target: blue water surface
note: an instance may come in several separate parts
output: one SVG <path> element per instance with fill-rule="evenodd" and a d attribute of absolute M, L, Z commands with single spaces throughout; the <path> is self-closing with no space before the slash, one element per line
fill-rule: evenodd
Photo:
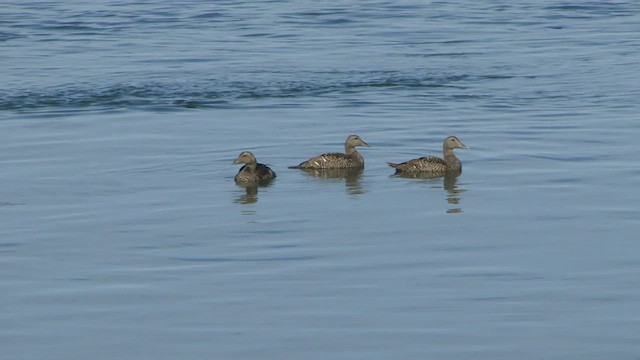
<path fill-rule="evenodd" d="M 174 2 L 4 1 L 0 15 L 0 183 L 0 325 L 1 359 L 640 359 L 640 190 L 639 135 L 640 93 L 640 3 L 633 1 L 255 1 L 194 1 Z M 386 164 L 440 153 L 446 135 L 456 135 L 471 149 L 455 151 L 463 164 L 463 175 L 453 179 L 398 178 Z M 348 134 L 358 134 L 372 146 L 360 149 L 367 162 L 363 173 L 353 177 L 317 177 L 288 167 L 319 153 L 340 151 Z M 234 184 L 235 156 L 248 149 L 279 174 L 271 185 L 250 190 Z"/>

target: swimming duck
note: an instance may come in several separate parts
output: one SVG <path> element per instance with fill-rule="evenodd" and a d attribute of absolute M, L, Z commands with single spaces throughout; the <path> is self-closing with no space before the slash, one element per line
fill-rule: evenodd
<path fill-rule="evenodd" d="M 276 177 L 275 172 L 271 170 L 268 166 L 258 163 L 254 155 L 248 151 L 244 151 L 234 160 L 233 164 L 245 164 L 239 171 L 233 179 L 238 183 L 247 183 L 264 182 L 272 179 Z"/>
<path fill-rule="evenodd" d="M 295 166 L 291 166 L 290 168 L 304 169 L 336 169 L 359 168 L 364 168 L 364 159 L 361 154 L 356 151 L 355 146 L 365 146 L 369 147 L 370 146 L 357 135 L 349 135 L 345 142 L 345 153 L 327 153 L 314 157 Z"/>
<path fill-rule="evenodd" d="M 389 167 L 395 168 L 397 173 L 407 172 L 408 173 L 422 172 L 435 173 L 460 172 L 462 168 L 462 165 L 459 159 L 453 154 L 453 149 L 460 148 L 469 149 L 456 136 L 448 136 L 443 143 L 443 151 L 444 159 L 433 156 L 422 157 L 417 159 L 413 159 L 399 164 L 388 162 Z"/>

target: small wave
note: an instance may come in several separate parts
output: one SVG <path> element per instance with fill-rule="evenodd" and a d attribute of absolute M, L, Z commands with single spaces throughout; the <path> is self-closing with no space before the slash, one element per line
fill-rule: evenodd
<path fill-rule="evenodd" d="M 299 256 L 290 256 L 268 257 L 180 257 L 172 258 L 172 260 L 180 261 L 193 262 L 211 262 L 215 263 L 226 262 L 278 262 L 299 261 L 303 261 L 314 260 L 320 258 L 317 256 L 306 256 L 303 255 Z"/>
<path fill-rule="evenodd" d="M 499 80 L 509 78 L 509 76 L 429 75 L 413 76 L 397 73 L 358 73 L 332 74 L 317 74 L 325 81 L 250 81 L 226 83 L 213 80 L 204 80 L 199 83 L 190 84 L 160 83 L 153 82 L 140 85 L 119 84 L 97 87 L 90 84 L 76 84 L 53 88 L 37 89 L 29 89 L 0 94 L 0 110 L 26 111 L 44 108 L 83 108 L 92 107 L 105 108 L 148 107 L 155 108 L 202 108 L 226 106 L 235 101 L 258 101 L 268 99 L 286 99 L 325 96 L 340 96 L 346 94 L 393 89 L 413 91 L 417 90 L 446 88 L 465 89 L 467 82 Z"/>
<path fill-rule="evenodd" d="M 554 5 L 544 8 L 558 14 L 553 15 L 548 18 L 584 18 L 597 17 L 620 16 L 633 16 L 637 10 L 636 6 L 627 6 L 627 4 L 620 4 L 601 2 L 586 2 L 584 3 L 570 4 Z"/>
<path fill-rule="evenodd" d="M 12 33 L 4 32 L 0 32 L 0 42 L 3 42 L 24 37 L 23 35 Z"/>
<path fill-rule="evenodd" d="M 17 206 L 24 205 L 24 203 L 20 203 L 4 202 L 0 202 L 0 206 Z"/>
<path fill-rule="evenodd" d="M 206 12 L 204 13 L 197 14 L 190 17 L 193 19 L 203 19 L 208 20 L 213 19 L 224 18 L 226 15 L 224 13 L 218 12 Z"/>

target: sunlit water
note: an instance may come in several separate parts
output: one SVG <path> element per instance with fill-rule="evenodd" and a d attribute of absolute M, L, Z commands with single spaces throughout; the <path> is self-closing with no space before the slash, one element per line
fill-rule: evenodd
<path fill-rule="evenodd" d="M 640 4 L 632 1 L 519 3 L 486 1 L 434 2 L 409 1 L 119 2 L 100 4 L 73 2 L 4 2 L 0 18 L 0 169 L 0 271 L 0 347 L 3 359 L 196 359 L 640 359 L 640 209 L 639 119 L 640 109 Z M 461 177 L 429 179 L 397 177 L 385 163 L 441 153 L 442 139 L 452 133 L 471 148 L 455 152 L 464 164 Z M 372 147 L 359 149 L 366 161 L 365 171 L 351 176 L 320 176 L 287 167 L 320 153 L 340 151 L 347 134 L 358 134 Z M 279 175 L 269 186 L 249 190 L 234 184 L 234 157 L 248 149 Z"/>

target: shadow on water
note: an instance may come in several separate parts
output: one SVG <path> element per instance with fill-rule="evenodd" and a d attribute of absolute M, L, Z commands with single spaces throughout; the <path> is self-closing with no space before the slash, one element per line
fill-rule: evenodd
<path fill-rule="evenodd" d="M 352 196 L 363 195 L 366 191 L 360 182 L 364 169 L 359 168 L 357 169 L 300 169 L 307 175 L 316 178 L 338 180 L 344 180 L 347 193 Z"/>
<path fill-rule="evenodd" d="M 457 179 L 461 174 L 460 170 L 455 172 L 448 172 L 443 174 L 421 173 L 406 173 L 398 172 L 390 177 L 414 179 L 422 179 L 427 184 L 434 184 L 442 178 L 443 183 L 443 187 L 446 193 L 447 198 L 447 202 L 453 206 L 445 211 L 448 213 L 463 213 L 463 209 L 459 206 L 461 202 L 461 193 L 467 190 L 461 188 L 456 185 Z"/>

